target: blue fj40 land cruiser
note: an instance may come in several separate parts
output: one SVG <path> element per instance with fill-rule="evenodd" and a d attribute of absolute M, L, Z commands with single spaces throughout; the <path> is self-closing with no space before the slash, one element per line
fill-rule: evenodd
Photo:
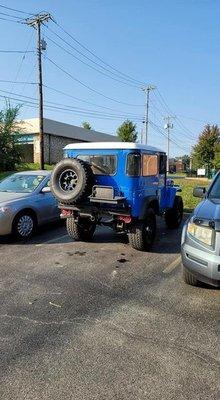
<path fill-rule="evenodd" d="M 68 145 L 64 148 L 64 158 L 54 168 L 51 179 L 51 191 L 58 200 L 62 218 L 66 218 L 67 230 L 70 237 L 76 240 L 88 241 L 92 239 L 97 225 L 107 225 L 119 232 L 125 232 L 128 236 L 131 246 L 138 250 L 148 250 L 153 243 L 156 231 L 156 216 L 164 216 L 168 228 L 178 228 L 182 220 L 183 210 L 182 198 L 176 195 L 178 188 L 167 183 L 166 176 L 166 154 L 154 147 L 131 143 L 107 143 L 80 143 Z"/>

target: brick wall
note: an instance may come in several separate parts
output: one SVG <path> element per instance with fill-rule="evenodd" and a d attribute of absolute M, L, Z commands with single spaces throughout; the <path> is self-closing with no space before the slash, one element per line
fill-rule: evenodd
<path fill-rule="evenodd" d="M 61 160 L 63 157 L 63 148 L 68 144 L 82 142 L 81 140 L 70 139 L 65 137 L 46 134 L 44 134 L 44 153 L 45 163 L 50 164 L 54 164 Z M 39 138 L 37 135 L 34 141 L 34 162 L 39 162 Z"/>

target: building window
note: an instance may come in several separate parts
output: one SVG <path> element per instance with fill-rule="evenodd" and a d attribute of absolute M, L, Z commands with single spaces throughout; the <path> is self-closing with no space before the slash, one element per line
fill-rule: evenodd
<path fill-rule="evenodd" d="M 144 154 L 142 158 L 142 172 L 143 176 L 150 176 L 157 175 L 158 173 L 158 159 L 157 155 L 152 155 Z"/>
<path fill-rule="evenodd" d="M 78 155 L 77 158 L 89 163 L 91 167 L 94 174 L 97 175 L 113 175 L 116 173 L 117 167 L 117 157 L 114 155 Z"/>

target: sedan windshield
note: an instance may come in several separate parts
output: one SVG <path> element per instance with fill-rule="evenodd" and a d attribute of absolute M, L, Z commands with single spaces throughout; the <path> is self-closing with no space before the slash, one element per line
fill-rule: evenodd
<path fill-rule="evenodd" d="M 216 179 L 209 193 L 209 197 L 214 198 L 220 198 L 220 174 L 219 174 Z"/>
<path fill-rule="evenodd" d="M 37 188 L 44 178 L 44 176 L 40 175 L 39 175 L 14 174 L 0 182 L 0 192 L 4 192 L 25 193 L 30 193 L 34 191 Z"/>

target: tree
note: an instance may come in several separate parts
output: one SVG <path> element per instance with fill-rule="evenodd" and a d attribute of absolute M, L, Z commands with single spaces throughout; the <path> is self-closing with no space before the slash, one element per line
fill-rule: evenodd
<path fill-rule="evenodd" d="M 19 128 L 16 119 L 18 116 L 20 110 L 20 106 L 11 107 L 9 102 L 6 102 L 6 108 L 0 112 L 0 171 L 15 170 L 15 165 L 21 161 L 21 155 L 18 143 L 19 132 Z"/>
<path fill-rule="evenodd" d="M 136 142 L 138 134 L 136 130 L 136 124 L 129 120 L 127 120 L 122 123 L 122 124 L 117 130 L 117 134 L 121 141 L 124 142 Z"/>
<path fill-rule="evenodd" d="M 215 151 L 215 147 L 217 143 L 220 139 L 220 131 L 217 125 L 212 125 L 212 126 L 208 124 L 209 125 L 206 125 L 203 131 L 200 135 L 198 141 L 198 143 L 194 146 L 192 155 L 194 168 L 204 167 L 208 167 L 208 171 L 214 167 Z"/>
<path fill-rule="evenodd" d="M 214 162 L 214 166 L 216 169 L 220 169 L 220 142 L 217 142 L 215 146 L 215 151 Z"/>
<path fill-rule="evenodd" d="M 82 126 L 84 129 L 91 130 L 92 128 L 89 122 L 85 121 L 83 123 L 82 121 Z"/>
<path fill-rule="evenodd" d="M 184 168 L 187 169 L 189 169 L 190 165 L 190 156 L 186 154 L 181 157 L 182 161 L 183 165 L 184 163 Z"/>

